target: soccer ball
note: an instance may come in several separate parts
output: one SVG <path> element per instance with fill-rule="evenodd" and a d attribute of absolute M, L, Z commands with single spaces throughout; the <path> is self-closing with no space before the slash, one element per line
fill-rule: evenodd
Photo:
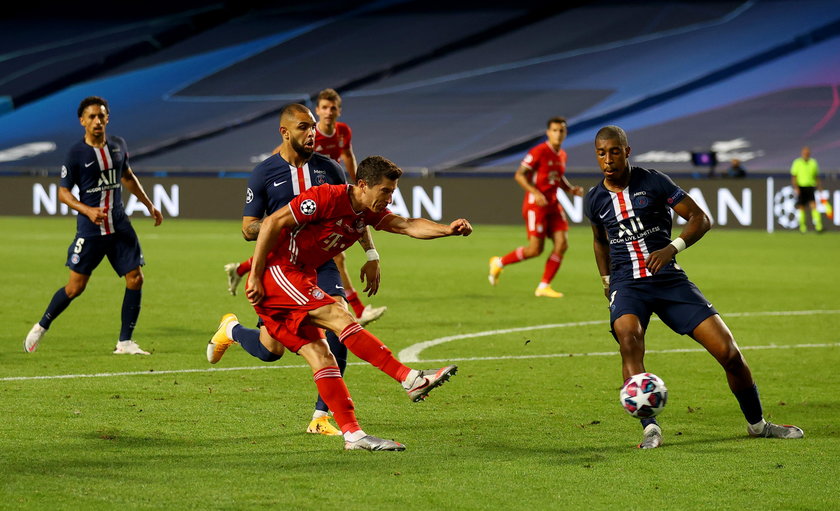
<path fill-rule="evenodd" d="M 661 413 L 667 403 L 668 392 L 664 382 L 657 376 L 651 373 L 640 373 L 630 377 L 622 388 L 620 394 L 620 401 L 625 410 L 632 416 L 641 419 L 653 417 Z"/>

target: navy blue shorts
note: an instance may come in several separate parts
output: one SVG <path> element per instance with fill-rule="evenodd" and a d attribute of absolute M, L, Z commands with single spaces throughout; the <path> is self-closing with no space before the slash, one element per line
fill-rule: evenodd
<path fill-rule="evenodd" d="M 111 265 L 118 275 L 122 277 L 134 269 L 145 264 L 144 259 L 138 238 L 133 228 L 129 227 L 129 230 L 119 231 L 109 235 L 99 236 L 80 237 L 78 234 L 68 249 L 68 256 L 66 264 L 72 271 L 85 275 L 91 275 L 94 270 L 106 255 Z"/>
<path fill-rule="evenodd" d="M 335 297 L 340 296 L 346 300 L 346 294 L 340 274 L 336 264 L 333 260 L 329 260 L 317 269 L 317 281 L 318 287 L 331 296 Z"/>
<path fill-rule="evenodd" d="M 610 286 L 610 327 L 620 317 L 626 314 L 633 314 L 639 317 L 643 329 L 647 330 L 651 314 L 655 313 L 672 330 L 682 335 L 691 334 L 698 325 L 708 317 L 718 314 L 716 310 L 695 285 L 682 273 L 661 278 L 655 277 L 617 282 Z"/>

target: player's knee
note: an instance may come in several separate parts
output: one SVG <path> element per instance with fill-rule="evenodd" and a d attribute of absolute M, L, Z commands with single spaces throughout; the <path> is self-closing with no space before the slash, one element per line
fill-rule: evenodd
<path fill-rule="evenodd" d="M 132 271 L 125 275 L 126 283 L 126 287 L 130 289 L 137 290 L 141 289 L 144 282 L 144 277 L 142 272 L 138 268 L 136 271 Z"/>
<path fill-rule="evenodd" d="M 78 283 L 72 282 L 65 286 L 65 292 L 68 298 L 72 299 L 77 297 L 85 291 L 86 287 L 86 283 Z"/>
<path fill-rule="evenodd" d="M 718 358 L 718 361 L 727 373 L 740 373 L 746 367 L 746 363 L 739 349 L 733 344 L 729 349 Z"/>

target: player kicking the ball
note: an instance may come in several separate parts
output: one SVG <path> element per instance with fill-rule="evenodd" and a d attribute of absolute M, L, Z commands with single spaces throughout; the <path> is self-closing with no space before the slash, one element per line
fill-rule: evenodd
<path fill-rule="evenodd" d="M 803 431 L 795 426 L 778 425 L 765 421 L 757 387 L 748 366 L 727 326 L 715 310 L 675 261 L 676 254 L 697 242 L 710 228 L 710 220 L 691 198 L 667 176 L 654 170 L 630 166 L 628 158 L 631 151 L 625 132 L 618 126 L 607 126 L 598 131 L 595 140 L 595 152 L 605 179 L 586 194 L 584 211 L 593 226 L 595 258 L 609 303 L 612 333 L 619 344 L 624 379 L 644 372 L 645 334 L 652 313 L 656 313 L 662 321 L 677 333 L 690 336 L 712 354 L 725 370 L 729 386 L 736 398 L 747 422 L 749 436 L 792 439 L 804 437 Z M 655 418 L 641 419 L 645 434 L 639 448 L 655 448 L 661 446 L 662 432 Z M 671 241 L 672 210 L 687 221 L 679 237 Z"/>
<path fill-rule="evenodd" d="M 351 314 L 316 285 L 316 268 L 359 240 L 368 224 L 377 229 L 423 239 L 430 239 L 448 236 L 468 236 L 473 230 L 467 219 L 459 219 L 446 226 L 421 218 L 405 218 L 387 211 L 402 170 L 385 158 L 374 156 L 362 161 L 357 170 L 358 185 L 321 185 L 302 192 L 286 206 L 267 217 L 260 228 L 246 289 L 246 295 L 265 325 L 266 335 L 240 343 L 245 350 L 261 359 L 265 351 L 281 355 L 284 348 L 301 355 L 311 367 L 319 393 L 329 407 L 344 436 L 346 449 L 383 450 L 405 450 L 401 443 L 366 435 L 357 422 L 352 401 L 334 357 L 318 329 L 323 328 L 340 334 L 338 339 L 352 352 L 401 383 L 412 401 L 421 401 L 433 389 L 447 381 L 458 369 L 453 365 L 437 370 L 414 370 L 398 361 L 384 344 L 358 324 Z M 242 328 L 230 313 L 224 317 L 208 348 L 216 361 L 232 343 L 236 328 Z"/>

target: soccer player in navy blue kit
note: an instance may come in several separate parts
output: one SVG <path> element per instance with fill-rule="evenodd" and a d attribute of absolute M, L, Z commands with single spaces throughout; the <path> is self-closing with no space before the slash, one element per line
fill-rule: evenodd
<path fill-rule="evenodd" d="M 777 425 L 764 420 L 759 394 L 749 368 L 730 331 L 713 306 L 687 277 L 674 258 L 676 254 L 697 242 L 710 228 L 710 220 L 691 198 L 666 175 L 654 170 L 630 166 L 628 158 L 631 151 L 625 132 L 619 126 L 607 126 L 598 131 L 595 140 L 595 151 L 604 179 L 586 194 L 584 211 L 593 226 L 595 258 L 609 302 L 611 329 L 621 351 L 623 379 L 644 372 L 645 333 L 652 313 L 656 313 L 663 322 L 677 333 L 690 336 L 712 354 L 725 370 L 729 386 L 735 396 L 748 423 L 748 434 L 755 437 L 803 438 L 803 431 L 795 426 Z M 644 435 L 640 448 L 656 448 L 662 444 L 662 431 L 655 418 L 643 419 Z M 672 210 L 687 221 L 679 237 L 671 241 Z"/>
<path fill-rule="evenodd" d="M 56 291 L 41 320 L 32 327 L 24 342 L 25 352 L 34 352 L 51 324 L 85 288 L 92 272 L 106 255 L 117 274 L 126 278 L 126 288 L 122 306 L 122 325 L 114 354 L 148 354 L 131 338 L 140 312 L 143 280 L 141 268 L 145 263 L 138 238 L 125 212 L 121 197 L 122 185 L 145 205 L 157 226 L 163 221 L 162 214 L 152 203 L 130 167 L 126 142 L 121 137 L 105 135 L 111 109 L 105 99 L 92 96 L 82 100 L 76 112 L 85 131 L 84 138 L 71 147 L 61 171 L 59 200 L 78 212 L 76 237 L 69 247 L 67 263 L 70 272 L 69 283 Z M 75 185 L 79 187 L 79 200 L 70 192 Z"/>
<path fill-rule="evenodd" d="M 310 110 L 302 104 L 289 104 L 280 112 L 280 131 L 283 141 L 275 153 L 255 167 L 249 179 L 242 222 L 242 232 L 246 240 L 253 241 L 257 239 L 263 218 L 284 207 L 303 191 L 322 184 L 346 184 L 345 174 L 340 165 L 330 157 L 314 152 L 316 122 Z M 279 359 L 284 354 L 284 346 L 270 335 L 263 325 L 258 330 L 243 328 L 234 314 L 227 314 L 222 319 L 219 328 L 207 348 L 208 362 L 217 363 L 225 349 L 220 348 L 228 337 L 239 343 L 252 355 L 269 362 Z M 378 254 L 367 229 L 360 241 L 368 260 L 362 268 L 361 275 L 366 283 L 365 291 L 374 294 L 378 291 L 380 274 Z M 329 261 L 318 269 L 318 286 L 346 307 L 346 297 L 340 274 L 334 261 Z M 319 395 L 312 418 L 307 429 L 308 433 L 331 435 L 341 435 L 340 431 L 330 423 L 329 408 Z M 343 376 L 346 366 L 347 349 L 334 332 L 326 332 L 326 337 Z"/>

